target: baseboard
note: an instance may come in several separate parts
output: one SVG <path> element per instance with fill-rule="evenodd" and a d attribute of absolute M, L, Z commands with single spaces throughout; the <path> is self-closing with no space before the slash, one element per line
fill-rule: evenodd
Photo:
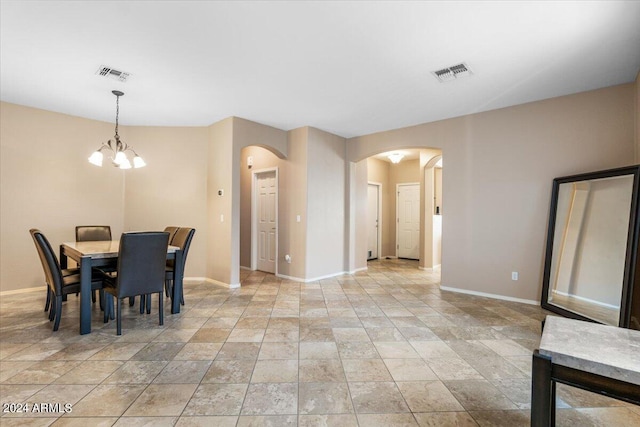
<path fill-rule="evenodd" d="M 240 269 L 241 270 L 253 271 L 253 269 L 249 267 L 243 266 L 242 265 L 239 267 Z"/>
<path fill-rule="evenodd" d="M 426 267 L 418 266 L 419 269 L 428 272 L 436 272 L 441 270 L 441 264 L 439 264 L 432 267 Z"/>
<path fill-rule="evenodd" d="M 469 290 L 444 286 L 440 285 L 441 290 L 459 293 L 472 295 L 490 298 L 495 299 L 508 301 L 522 303 L 532 305 L 540 305 L 540 301 L 524 299 L 488 293 Z"/>
<path fill-rule="evenodd" d="M 46 291 L 46 286 L 40 286 L 38 287 L 34 287 L 28 288 L 3 291 L 0 292 L 0 296 L 11 295 L 33 292 L 41 292 Z"/>
<path fill-rule="evenodd" d="M 289 276 L 281 274 L 277 274 L 276 276 L 282 278 L 293 281 L 306 283 L 313 282 L 338 276 L 340 276 L 346 274 L 350 274 L 343 271 L 344 272 L 340 272 L 318 277 L 304 279 L 306 278 L 301 278 L 293 276 Z"/>
<path fill-rule="evenodd" d="M 190 284 L 194 284 L 203 283 L 203 282 L 217 285 L 234 289 L 240 287 L 240 283 L 234 284 L 229 284 L 224 282 L 209 278 L 205 277 L 193 277 L 189 278 L 185 278 L 183 283 Z"/>
<path fill-rule="evenodd" d="M 361 271 L 365 271 L 368 270 L 368 267 L 365 266 L 365 267 L 358 268 L 354 270 L 347 272 L 347 274 L 354 274 Z"/>

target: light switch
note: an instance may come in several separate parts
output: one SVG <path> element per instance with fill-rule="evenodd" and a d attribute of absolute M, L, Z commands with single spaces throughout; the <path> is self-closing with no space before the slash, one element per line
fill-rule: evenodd
<path fill-rule="evenodd" d="M 296 217 L 296 222 L 299 222 L 297 223 L 301 222 L 301 217 L 302 216 L 298 215 Z"/>
<path fill-rule="evenodd" d="M 224 222 L 224 214 L 220 214 L 220 222 Z"/>

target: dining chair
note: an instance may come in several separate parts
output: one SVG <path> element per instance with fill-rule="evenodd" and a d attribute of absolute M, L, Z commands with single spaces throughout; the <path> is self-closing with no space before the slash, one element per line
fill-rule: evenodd
<path fill-rule="evenodd" d="M 167 226 L 164 230 L 164 231 L 169 233 L 169 243 L 170 245 L 179 227 L 173 226 Z"/>
<path fill-rule="evenodd" d="M 112 240 L 112 236 L 110 226 L 106 225 L 102 225 L 98 226 L 92 225 L 94 226 L 76 226 L 75 228 L 76 242 L 87 241 L 108 241 Z"/>
<path fill-rule="evenodd" d="M 75 226 L 75 232 L 76 242 L 91 241 L 111 241 L 112 237 L 111 230 L 109 225 L 84 225 L 82 226 Z M 115 266 L 102 267 L 102 271 L 115 271 Z M 95 292 L 92 292 L 92 302 L 96 302 L 96 297 Z M 101 309 L 105 309 L 104 308 L 101 303 Z"/>
<path fill-rule="evenodd" d="M 53 331 L 57 331 L 61 320 L 62 305 L 63 297 L 69 294 L 80 292 L 80 275 L 78 269 L 76 273 L 71 269 L 63 270 L 60 266 L 58 259 L 49 242 L 42 232 L 37 229 L 31 229 L 30 233 L 35 243 L 44 272 L 48 290 L 47 298 L 50 304 L 49 313 L 49 320 L 54 322 Z M 91 290 L 97 290 L 102 289 L 102 280 L 92 280 L 91 285 Z"/>
<path fill-rule="evenodd" d="M 129 232 L 121 235 L 116 272 L 103 272 L 105 299 L 105 307 L 104 320 L 106 324 L 113 309 L 113 297 L 116 298 L 116 311 L 117 335 L 121 335 L 121 306 L 120 301 L 125 298 L 156 293 L 160 293 L 159 304 L 159 324 L 163 326 L 163 300 L 162 295 L 169 236 L 169 232 Z"/>
<path fill-rule="evenodd" d="M 182 263 L 182 269 L 183 274 L 190 245 L 196 230 L 194 228 L 180 227 L 176 232 L 170 245 L 179 247 L 183 250 Z M 166 260 L 165 277 L 165 293 L 168 295 L 173 295 L 173 284 L 175 281 L 175 271 L 174 260 Z M 180 297 L 180 303 L 184 306 L 184 293 L 182 290 Z"/>

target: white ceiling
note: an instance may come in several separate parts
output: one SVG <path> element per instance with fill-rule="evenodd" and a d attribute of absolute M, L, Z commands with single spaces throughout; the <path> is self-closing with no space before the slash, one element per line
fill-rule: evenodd
<path fill-rule="evenodd" d="M 114 121 L 115 99 L 110 90 L 122 89 L 121 124 L 130 125 L 205 126 L 230 116 L 238 116 L 286 130 L 309 125 L 346 137 L 355 136 L 634 81 L 640 67 L 640 1 L 425 2 L 224 2 L 202 1 L 0 1 L 0 100 L 105 121 Z M 471 77 L 440 84 L 430 72 L 465 61 L 475 71 Z M 120 83 L 94 74 L 102 64 L 133 74 L 128 82 Z"/>

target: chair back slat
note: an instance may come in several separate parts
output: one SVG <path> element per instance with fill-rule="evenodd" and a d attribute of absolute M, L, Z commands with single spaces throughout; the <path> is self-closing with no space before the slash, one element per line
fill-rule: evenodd
<path fill-rule="evenodd" d="M 76 241 L 80 242 L 83 241 L 108 241 L 112 240 L 112 236 L 110 226 L 106 225 L 107 226 L 102 225 L 100 226 L 76 226 L 75 231 L 76 237 Z"/>
<path fill-rule="evenodd" d="M 117 297 L 121 298 L 138 295 L 162 292 L 164 288 L 165 266 L 169 237 L 169 232 L 132 232 L 122 234 L 120 241 L 117 272 Z"/>

